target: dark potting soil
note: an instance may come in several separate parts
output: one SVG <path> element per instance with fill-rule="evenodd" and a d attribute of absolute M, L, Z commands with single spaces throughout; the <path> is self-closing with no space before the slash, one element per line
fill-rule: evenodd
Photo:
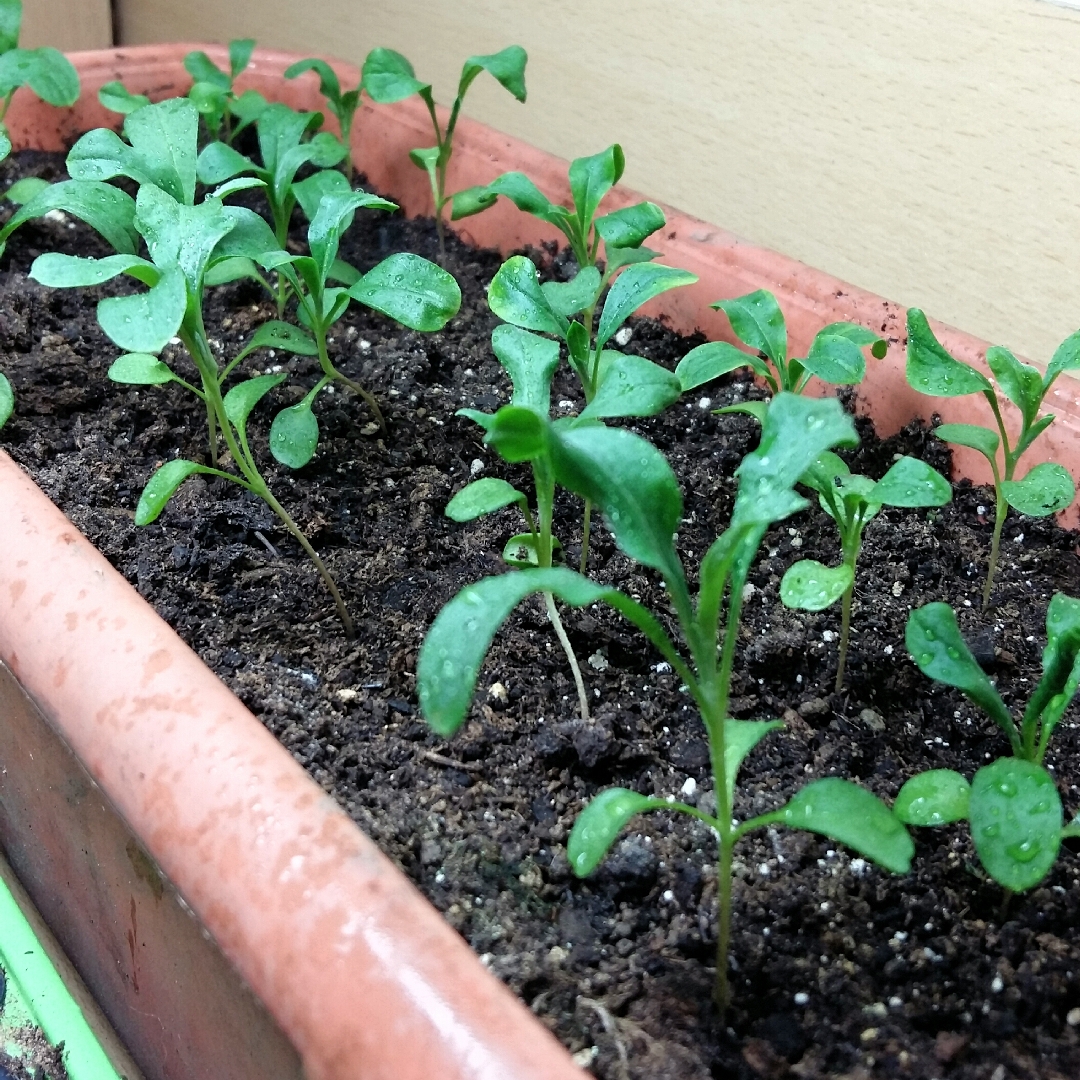
<path fill-rule="evenodd" d="M 461 526 L 442 515 L 448 499 L 475 475 L 502 476 L 528 489 L 528 476 L 485 450 L 478 427 L 453 414 L 462 405 L 491 410 L 508 400 L 509 382 L 489 349 L 493 318 L 483 297 L 500 258 L 449 239 L 448 264 L 464 291 L 463 310 L 442 333 L 420 336 L 354 305 L 333 333 L 334 362 L 378 396 L 390 427 L 383 438 L 362 402 L 346 392 L 321 396 L 322 443 L 314 462 L 296 474 L 275 465 L 265 449 L 270 418 L 315 381 L 315 361 L 260 352 L 244 367 L 248 375 L 281 364 L 297 376 L 258 407 L 251 429 L 270 484 L 333 570 L 359 630 L 347 641 L 313 569 L 267 508 L 226 483 L 191 479 L 152 527 L 132 523 L 139 492 L 160 462 L 205 453 L 204 413 L 181 388 L 115 386 L 104 375 L 116 352 L 95 323 L 95 301 L 111 290 L 48 291 L 25 277 L 32 258 L 45 249 L 104 255 L 100 241 L 75 221 L 47 220 L 23 226 L 0 264 L 0 365 L 15 387 L 18 411 L 2 434 L 4 447 L 424 892 L 483 959 L 596 1075 L 607 1080 L 703 1080 L 708 1077 L 951 1077 L 975 1080 L 1080 1076 L 1080 864 L 1067 850 L 1042 885 L 1008 903 L 980 869 L 966 827 L 918 831 L 912 874 L 895 878 L 815 835 L 771 830 L 748 838 L 737 852 L 732 973 L 735 1002 L 721 1027 L 711 1002 L 715 932 L 715 845 L 704 825 L 659 813 L 637 821 L 593 878 L 573 878 L 563 844 L 583 802 L 611 783 L 710 805 L 708 754 L 698 716 L 676 678 L 633 628 L 604 607 L 563 613 L 588 681 L 595 721 L 583 725 L 565 660 L 538 601 L 524 605 L 495 639 L 467 726 L 449 743 L 434 738 L 417 712 L 414 672 L 422 635 L 442 605 L 464 585 L 504 569 L 498 553 L 521 524 L 513 510 Z M 741 819 L 778 805 L 811 778 L 848 775 L 890 800 L 907 777 L 926 768 L 974 769 L 1009 749 L 1001 733 L 957 693 L 929 683 L 906 657 L 902 633 L 910 607 L 947 600 L 1009 704 L 1019 711 L 1039 675 L 1046 605 L 1054 590 L 1080 595 L 1077 537 L 1048 521 L 1009 517 L 998 585 L 985 616 L 979 601 L 992 524 L 989 493 L 961 482 L 951 505 L 935 511 L 886 511 L 866 530 L 845 689 L 833 694 L 839 612 L 790 612 L 778 602 L 779 577 L 797 557 L 839 560 L 832 523 L 813 508 L 770 532 L 752 575 L 733 688 L 735 716 L 785 720 L 745 763 L 734 812 Z M 690 572 L 731 515 L 735 467 L 758 439 L 755 421 L 710 410 L 758 392 L 739 372 L 634 427 L 669 456 L 686 498 L 678 546 Z M 341 255 L 363 270 L 396 250 L 434 256 L 433 223 L 365 212 L 347 236 Z M 207 326 L 228 357 L 274 309 L 258 288 L 240 283 L 213 293 Z M 914 453 L 947 471 L 948 449 L 919 425 L 881 442 L 861 420 L 862 446 L 849 456 L 855 470 L 880 477 L 898 453 Z M 605 529 L 595 530 L 589 572 L 668 615 L 659 580 L 619 553 Z M 1080 807 L 1076 712 L 1069 711 L 1047 758 L 1070 816 Z M 625 348 L 671 366 L 696 342 L 639 319 Z M 559 496 L 556 528 L 576 564 L 581 503 Z M 59 177 L 59 159 L 26 154 L 0 169 L 0 181 L 21 172 Z M 562 371 L 552 396 L 559 414 L 581 406 L 572 378 Z M 531 252 L 546 274 L 566 277 L 573 268 L 550 252 Z M 886 307 L 881 328 L 901 348 L 902 316 Z M 165 355 L 183 370 L 179 348 Z"/>

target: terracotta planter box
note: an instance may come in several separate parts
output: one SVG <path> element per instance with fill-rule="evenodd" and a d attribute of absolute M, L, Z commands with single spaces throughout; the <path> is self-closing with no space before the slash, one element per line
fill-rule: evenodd
<path fill-rule="evenodd" d="M 452 930 L 234 697 L 6 456 L 0 454 L 0 657 L 6 666 L 0 673 L 0 845 L 144 1073 L 152 1080 L 217 1077 L 394 1080 L 560 1080 L 582 1075 L 555 1041 L 484 968 Z M 909 391 L 903 377 L 903 309 L 673 210 L 660 245 L 669 262 L 699 274 L 699 285 L 667 294 L 651 308 L 677 328 L 722 336 L 727 324 L 707 303 L 765 286 L 779 295 L 795 351 L 804 348 L 820 325 L 840 319 L 860 320 L 889 338 L 894 346 L 860 389 L 859 402 L 886 435 L 929 407 L 956 421 L 982 398 L 930 402 Z M 19 94 L 8 116 L 15 145 L 59 150 L 87 128 L 118 121 L 96 103 L 96 89 L 113 78 L 156 99 L 187 90 L 182 58 L 191 45 L 73 54 L 83 81 L 83 100 L 71 110 L 51 110 Z M 408 162 L 407 150 L 431 141 L 424 107 L 416 99 L 391 108 L 365 106 L 358 116 L 354 158 L 372 185 L 397 197 L 408 215 L 431 213 L 427 179 Z M 466 119 L 459 126 L 450 185 L 481 183 L 508 168 L 522 169 L 556 200 L 566 198 L 566 163 Z M 465 224 L 469 239 L 507 251 L 557 235 L 503 202 Z M 322 108 L 314 77 L 288 82 L 279 77 L 295 55 L 260 50 L 241 83 L 300 108 Z M 1075 472 L 1080 463 L 1078 385 L 1063 378 L 1055 390 L 1056 422 L 1042 448 Z M 968 336 L 942 330 L 946 345 L 965 359 L 976 362 L 984 346 Z M 343 81 L 355 86 L 359 72 L 340 64 Z"/>

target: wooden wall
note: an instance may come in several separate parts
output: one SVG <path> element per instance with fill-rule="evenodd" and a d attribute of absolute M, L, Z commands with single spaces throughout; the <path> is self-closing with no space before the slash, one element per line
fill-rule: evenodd
<path fill-rule="evenodd" d="M 67 51 L 109 47 L 113 42 L 112 16 L 110 0 L 23 0 L 24 12 L 21 45 L 30 48 L 48 45 Z"/>

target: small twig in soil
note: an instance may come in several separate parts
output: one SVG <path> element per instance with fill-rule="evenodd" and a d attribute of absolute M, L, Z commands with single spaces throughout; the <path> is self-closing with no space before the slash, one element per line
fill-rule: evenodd
<path fill-rule="evenodd" d="M 261 531 L 255 530 L 254 534 L 257 538 L 274 558 L 280 558 L 280 554 L 270 541 L 265 537 Z"/>
<path fill-rule="evenodd" d="M 433 763 L 444 767 L 457 769 L 469 772 L 479 772 L 483 771 L 483 765 L 478 763 L 466 763 L 449 758 L 432 750 L 425 750 L 419 755 L 423 758 Z"/>
<path fill-rule="evenodd" d="M 620 1034 L 617 1019 L 599 1002 L 589 998 L 579 996 L 577 1000 L 579 1004 L 591 1009 L 597 1014 L 604 1030 L 613 1040 L 619 1059 L 619 1072 L 620 1080 L 630 1080 L 628 1055 L 625 1043 Z"/>

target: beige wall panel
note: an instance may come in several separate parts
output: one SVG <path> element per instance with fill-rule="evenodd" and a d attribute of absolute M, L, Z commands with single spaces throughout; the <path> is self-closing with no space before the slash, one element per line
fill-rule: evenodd
<path fill-rule="evenodd" d="M 529 50 L 529 103 L 522 107 L 484 76 L 473 85 L 466 112 L 567 158 L 595 151 L 618 139 L 627 152 L 626 183 L 650 195 L 900 302 L 921 305 L 943 320 L 1044 361 L 1080 318 L 1080 12 L 1038 0 L 830 0 L 720 0 L 700 4 L 598 0 L 585 4 L 561 0 L 395 0 L 391 3 L 265 0 L 119 0 L 119 33 L 124 43 L 253 35 L 267 45 L 335 54 L 359 63 L 370 47 L 387 44 L 406 53 L 443 102 L 452 97 L 463 57 L 518 41 Z"/>
<path fill-rule="evenodd" d="M 31 48 L 47 45 L 67 51 L 103 48 L 113 44 L 110 0 L 23 0 L 23 21 L 21 43 L 24 47 Z"/>

